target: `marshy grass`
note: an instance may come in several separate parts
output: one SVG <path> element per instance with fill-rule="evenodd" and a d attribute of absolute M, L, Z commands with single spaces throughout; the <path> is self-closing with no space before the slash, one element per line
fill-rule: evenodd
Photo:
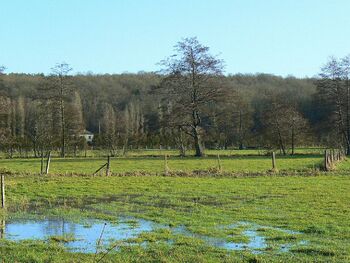
<path fill-rule="evenodd" d="M 51 236 L 49 237 L 49 241 L 51 241 L 61 243 L 68 243 L 74 241 L 78 240 L 77 239 L 74 235 L 70 234 L 66 234 L 64 235 L 57 235 Z"/>
<path fill-rule="evenodd" d="M 8 216 L 14 217 L 18 214 L 23 217 L 23 210 L 36 215 L 66 217 L 79 221 L 82 217 L 87 218 L 91 217 L 118 221 L 119 215 L 130 216 L 149 220 L 173 227 L 186 226 L 191 232 L 201 235 L 231 239 L 231 241 L 247 241 L 242 234 L 245 227 L 230 231 L 226 226 L 242 221 L 260 225 L 258 232 L 265 236 L 269 249 L 255 256 L 250 251 L 235 251 L 229 252 L 209 246 L 196 238 L 186 237 L 179 234 L 174 235 L 168 232 L 155 231 L 141 235 L 135 242 L 141 245 L 123 246 L 106 257 L 107 262 L 134 261 L 140 259 L 138 255 L 143 255 L 146 262 L 162 259 L 166 262 L 187 261 L 248 261 L 252 259 L 271 262 L 320 261 L 330 261 L 345 262 L 349 257 L 349 245 L 350 225 L 348 221 L 350 211 L 348 206 L 350 183 L 350 176 L 333 173 L 308 176 L 301 175 L 290 176 L 224 177 L 202 177 L 126 176 L 121 177 L 63 176 L 49 176 L 39 177 L 35 175 L 7 176 L 7 192 Z M 42 252 L 44 244 L 32 242 L 30 248 L 22 242 L 15 244 L 4 241 L 6 245 L 0 246 L 1 257 L 15 261 L 29 261 L 33 252 L 37 262 L 65 262 L 77 261 L 92 262 L 89 255 L 72 254 L 57 247 L 49 255 Z M 292 246 L 290 252 L 276 253 L 276 249 L 286 243 L 307 239 L 308 244 Z M 302 234 L 288 234 L 270 229 L 274 227 L 296 231 Z M 151 245 L 141 246 L 144 241 L 151 241 Z"/>

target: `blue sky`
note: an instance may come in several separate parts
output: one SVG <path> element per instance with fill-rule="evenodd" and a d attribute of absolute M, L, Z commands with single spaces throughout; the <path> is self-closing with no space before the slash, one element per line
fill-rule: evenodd
<path fill-rule="evenodd" d="M 284 76 L 291 75 L 299 77 L 314 76 L 331 55 L 341 57 L 350 53 L 350 0 L 344 0 L 123 0 L 0 0 L 0 65 L 6 66 L 7 72 L 48 73 L 55 63 L 65 61 L 73 67 L 75 72 L 114 73 L 146 71 L 154 71 L 159 69 L 157 62 L 172 54 L 174 44 L 184 37 L 197 36 L 200 42 L 210 47 L 212 54 L 220 54 L 226 65 L 226 73 L 270 73 Z"/>

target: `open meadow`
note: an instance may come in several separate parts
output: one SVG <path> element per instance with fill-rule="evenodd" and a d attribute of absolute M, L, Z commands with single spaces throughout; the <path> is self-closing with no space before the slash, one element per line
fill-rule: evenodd
<path fill-rule="evenodd" d="M 130 262 L 141 260 L 145 262 L 159 260 L 166 262 L 198 262 L 221 261 L 264 262 L 346 262 L 350 260 L 350 226 L 349 222 L 350 210 L 348 205 L 350 181 L 349 176 L 333 175 L 277 177 L 268 176 L 239 178 L 218 178 L 204 177 L 200 178 L 151 176 L 147 177 L 133 176 L 126 177 L 36 176 L 13 176 L 7 178 L 7 192 L 8 212 L 6 221 L 10 224 L 17 219 L 36 220 L 44 218 L 63 218 L 68 222 L 83 222 L 89 218 L 108 222 L 107 228 L 113 223 L 117 223 L 127 218 L 133 229 L 137 228 L 139 223 L 136 219 L 147 220 L 165 227 L 144 231 L 138 235 L 115 241 L 118 249 L 109 253 L 103 258 L 103 262 Z M 61 231 L 57 231 L 55 240 L 47 236 L 43 241 L 23 240 L 15 243 L 8 240 L 1 240 L 1 256 L 12 262 L 16 261 L 47 262 L 96 262 L 95 253 L 70 253 L 64 247 L 65 232 L 63 227 Z M 236 244 L 245 244 L 239 249 L 230 249 L 230 242 Z M 23 231 L 30 231 L 30 224 L 24 227 Z M 98 258 L 102 257 L 105 250 L 98 253 Z M 221 246 L 221 242 L 227 242 L 228 246 Z M 209 240 L 217 238 L 217 242 Z M 102 225 L 98 231 L 102 231 Z"/>
<path fill-rule="evenodd" d="M 338 163 L 336 170 L 328 173 L 321 171 L 323 155 L 314 153 L 291 156 L 276 155 L 277 171 L 271 171 L 271 157 L 267 155 L 244 155 L 220 154 L 220 163 L 222 170 L 218 170 L 218 159 L 215 152 L 204 158 L 168 156 L 167 163 L 170 171 L 184 171 L 178 176 L 164 176 L 165 160 L 163 154 L 141 155 L 111 158 L 111 176 L 100 175 L 92 176 L 93 171 L 106 162 L 106 158 L 52 158 L 49 175 L 40 175 L 40 159 L 0 159 L 0 166 L 6 169 L 6 211 L 1 211 L 3 228 L 0 250 L 0 258 L 10 262 L 133 262 L 137 261 L 150 262 L 210 262 L 214 261 L 239 262 L 348 262 L 350 258 L 350 209 L 348 205 L 350 184 L 348 159 Z M 205 175 L 198 177 L 194 171 L 206 170 Z"/>

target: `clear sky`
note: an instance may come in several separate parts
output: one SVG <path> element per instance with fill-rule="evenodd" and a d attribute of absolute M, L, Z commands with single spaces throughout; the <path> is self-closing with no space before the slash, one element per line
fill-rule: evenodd
<path fill-rule="evenodd" d="M 174 44 L 184 37 L 197 36 L 200 42 L 210 47 L 213 54 L 219 54 L 226 64 L 226 73 L 271 73 L 284 76 L 291 75 L 300 77 L 316 75 L 321 67 L 331 55 L 341 57 L 350 53 L 350 0 L 345 0 L 0 0 L 0 65 L 7 66 L 7 72 L 48 73 L 55 63 L 64 61 L 70 64 L 76 72 L 113 73 L 148 71 L 154 71 L 159 69 L 157 62 L 172 54 Z"/>

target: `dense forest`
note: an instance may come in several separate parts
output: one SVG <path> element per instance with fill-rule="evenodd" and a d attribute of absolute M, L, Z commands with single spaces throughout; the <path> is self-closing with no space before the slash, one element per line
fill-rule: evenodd
<path fill-rule="evenodd" d="M 112 155 L 122 154 L 132 148 L 177 148 L 184 155 L 187 149 L 196 148 L 196 135 L 199 139 L 202 148 L 236 148 L 259 147 L 278 150 L 285 154 L 293 154 L 295 146 L 308 146 L 319 145 L 349 149 L 350 120 L 349 115 L 349 97 L 348 58 L 340 60 L 332 59 L 320 71 L 319 79 L 284 77 L 265 74 L 248 74 L 224 75 L 214 70 L 207 75 L 198 73 L 200 77 L 207 76 L 205 83 L 213 89 L 206 89 L 206 97 L 199 102 L 186 101 L 186 87 L 183 74 L 175 73 L 168 70 L 174 68 L 174 61 L 164 61 L 165 72 L 149 73 L 105 75 L 85 74 L 70 75 L 71 69 L 67 63 L 57 64 L 50 75 L 38 74 L 7 74 L 3 67 L 0 72 L 0 137 L 0 148 L 11 157 L 14 152 L 34 151 L 36 157 L 52 149 L 60 149 L 62 157 L 74 153 L 77 149 L 96 148 L 108 149 Z M 184 49 L 195 46 L 203 47 L 192 38 L 185 45 L 179 46 L 178 53 L 185 57 Z M 85 129 L 95 134 L 94 141 L 89 146 L 81 135 Z M 191 113 L 194 117 L 189 124 L 192 130 L 187 130 L 184 122 Z M 208 54 L 208 49 L 198 49 L 199 55 Z M 206 64 L 219 66 L 220 61 L 216 60 Z M 214 68 L 201 68 L 206 71 Z M 206 55 L 205 59 L 214 58 Z M 192 106 L 185 108 L 185 103 Z"/>

